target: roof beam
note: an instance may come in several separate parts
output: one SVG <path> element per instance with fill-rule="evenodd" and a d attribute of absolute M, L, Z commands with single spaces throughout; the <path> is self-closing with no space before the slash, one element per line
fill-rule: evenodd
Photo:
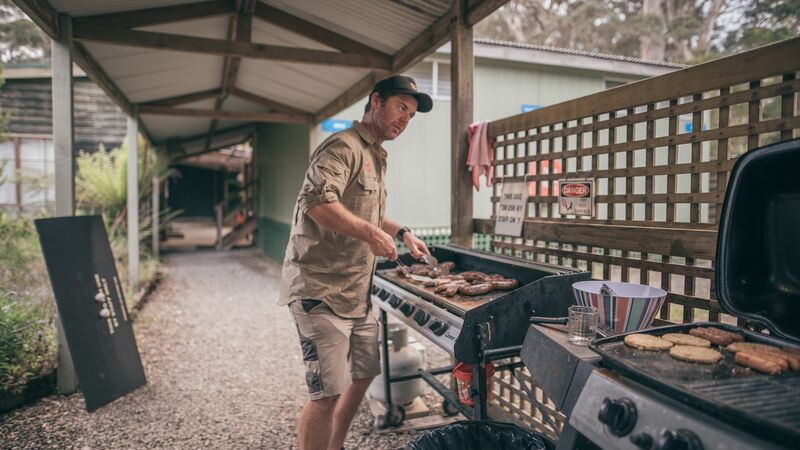
<path fill-rule="evenodd" d="M 262 96 L 253 93 L 239 88 L 234 87 L 231 94 L 245 100 L 265 106 L 278 112 L 294 114 L 310 114 L 309 112 Z"/>
<path fill-rule="evenodd" d="M 362 43 L 332 31 L 273 7 L 257 1 L 255 9 L 255 16 L 259 19 L 328 46 L 346 52 L 361 54 L 370 54 L 388 58 L 389 56 L 377 50 Z"/>
<path fill-rule="evenodd" d="M 147 105 L 170 106 L 174 106 L 184 104 L 216 97 L 220 94 L 221 90 L 217 88 L 213 89 L 202 91 L 176 96 L 149 101 L 143 104 Z"/>
<path fill-rule="evenodd" d="M 278 60 L 301 63 L 345 66 L 387 70 L 391 68 L 391 58 L 374 55 L 343 53 L 231 41 L 178 35 L 172 34 L 113 28 L 84 24 L 74 24 L 74 39 L 99 42 L 118 45 L 190 52 L 215 55 L 225 55 L 259 59 Z"/>
<path fill-rule="evenodd" d="M 202 139 L 206 137 L 207 133 L 204 133 L 196 135 L 179 138 L 168 139 L 160 143 L 169 146 L 177 146 L 182 145 L 188 142 L 196 141 Z M 255 126 L 252 124 L 246 124 L 244 125 L 239 125 L 222 130 L 217 130 L 214 135 L 217 136 L 229 133 L 235 133 Z"/>
<path fill-rule="evenodd" d="M 241 121 L 264 122 L 311 123 L 313 116 L 308 114 L 262 113 L 239 112 L 219 110 L 211 110 L 188 108 L 176 108 L 164 106 L 150 105 L 143 104 L 138 107 L 139 114 L 169 115 L 173 116 L 196 117 L 226 120 Z"/>
<path fill-rule="evenodd" d="M 235 13 L 232 2 L 220 0 L 202 2 L 176 5 L 113 13 L 82 17 L 73 19 L 76 25 L 81 24 L 95 25 L 116 28 L 134 28 L 214 16 Z"/>
<path fill-rule="evenodd" d="M 455 23 L 455 19 L 452 13 L 447 13 L 439 19 L 432 25 L 408 44 L 396 53 L 392 59 L 392 71 L 395 73 L 399 72 L 421 60 L 428 54 L 445 43 L 449 38 Z M 387 74 L 383 71 L 373 71 L 361 79 L 314 114 L 314 123 L 318 123 L 358 101 L 369 93 L 374 84 Z"/>
<path fill-rule="evenodd" d="M 466 22 L 467 26 L 473 26 L 504 5 L 510 0 L 476 0 L 470 2 L 466 16 Z"/>
<path fill-rule="evenodd" d="M 14 4 L 18 7 L 41 29 L 52 39 L 58 39 L 60 34 L 59 25 L 58 13 L 50 4 L 47 0 L 12 0 Z"/>

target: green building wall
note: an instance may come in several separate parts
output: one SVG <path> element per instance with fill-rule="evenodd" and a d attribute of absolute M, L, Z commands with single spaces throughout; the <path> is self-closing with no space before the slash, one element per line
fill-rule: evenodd
<path fill-rule="evenodd" d="M 309 150 L 309 129 L 308 125 L 284 124 L 262 124 L 258 129 L 254 144 L 255 169 L 258 181 L 257 196 L 257 225 L 256 244 L 268 258 L 281 262 L 284 256 L 289 234 L 294 206 L 308 162 Z"/>

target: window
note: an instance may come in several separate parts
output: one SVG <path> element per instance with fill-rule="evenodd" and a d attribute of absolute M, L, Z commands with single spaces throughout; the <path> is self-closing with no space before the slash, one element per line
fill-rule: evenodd
<path fill-rule="evenodd" d="M 418 86 L 418 90 L 428 93 L 436 100 L 449 100 L 451 96 L 450 64 L 437 61 L 423 61 L 406 71 L 404 75 L 414 78 Z"/>

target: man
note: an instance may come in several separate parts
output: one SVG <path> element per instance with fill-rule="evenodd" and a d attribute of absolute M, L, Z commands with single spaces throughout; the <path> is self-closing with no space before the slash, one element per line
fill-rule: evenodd
<path fill-rule="evenodd" d="M 417 259 L 429 250 L 410 230 L 384 217 L 386 198 L 385 182 L 386 153 L 381 144 L 400 135 L 417 112 L 429 112 L 433 106 L 429 95 L 417 91 L 414 79 L 395 75 L 377 83 L 369 97 L 362 122 L 354 121 L 352 128 L 330 136 L 313 153 L 297 201 L 282 273 L 280 304 L 288 304 L 300 337 L 309 395 L 298 421 L 299 448 L 340 450 L 355 414 L 372 379 L 380 373 L 378 342 L 378 323 L 371 311 L 369 294 L 377 257 L 397 258 L 394 236 L 401 240 Z"/>

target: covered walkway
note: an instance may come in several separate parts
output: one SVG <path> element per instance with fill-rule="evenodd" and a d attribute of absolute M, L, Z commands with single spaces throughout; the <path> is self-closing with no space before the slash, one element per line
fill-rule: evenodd
<path fill-rule="evenodd" d="M 182 449 L 212 448 L 283 449 L 295 448 L 295 419 L 306 398 L 303 366 L 295 329 L 287 308 L 275 304 L 281 267 L 251 249 L 220 253 L 211 251 L 173 254 L 166 259 L 166 276 L 136 317 L 134 327 L 148 382 L 145 386 L 91 414 L 85 411 L 82 394 L 47 397 L 30 406 L 0 417 L 0 448 L 159 448 Z M 373 419 L 364 402 L 346 442 L 346 448 L 392 449 L 401 448 L 413 438 L 413 434 L 377 434 L 372 429 Z"/>

